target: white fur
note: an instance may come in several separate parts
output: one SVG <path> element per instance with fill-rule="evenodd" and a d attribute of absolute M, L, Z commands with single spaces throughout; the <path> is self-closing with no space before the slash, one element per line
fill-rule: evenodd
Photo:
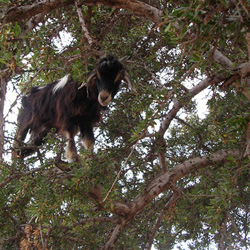
<path fill-rule="evenodd" d="M 65 75 L 63 78 L 59 79 L 59 80 L 58 82 L 53 89 L 54 94 L 55 93 L 61 89 L 64 88 L 64 87 L 67 83 L 68 82 L 69 74 Z"/>
<path fill-rule="evenodd" d="M 44 89 L 46 86 L 42 86 L 37 89 L 41 90 Z"/>

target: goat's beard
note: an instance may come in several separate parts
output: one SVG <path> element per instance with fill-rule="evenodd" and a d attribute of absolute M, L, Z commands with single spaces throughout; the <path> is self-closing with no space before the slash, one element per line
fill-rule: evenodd
<path fill-rule="evenodd" d="M 104 90 L 103 90 L 99 93 L 98 98 L 98 102 L 101 104 L 99 105 L 106 106 L 110 103 L 111 99 L 112 101 L 112 97 L 111 95 L 108 91 Z"/>

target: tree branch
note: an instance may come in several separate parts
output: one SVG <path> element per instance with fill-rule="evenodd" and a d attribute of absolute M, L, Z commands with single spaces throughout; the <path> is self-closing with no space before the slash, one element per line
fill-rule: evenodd
<path fill-rule="evenodd" d="M 79 19 L 79 20 L 83 34 L 83 35 L 86 39 L 88 43 L 89 46 L 92 46 L 93 42 L 93 39 L 90 34 L 85 23 L 82 11 L 80 5 L 79 0 L 76 0 L 75 3 L 76 9 L 77 7 L 77 12 Z"/>
<path fill-rule="evenodd" d="M 32 31 L 32 29 L 36 27 L 38 23 L 42 21 L 43 20 L 45 15 L 43 13 L 39 13 L 39 14 L 31 18 L 30 19 L 26 24 L 26 29 L 24 29 L 22 33 L 21 32 L 20 37 L 26 36 L 28 33 Z"/>
<path fill-rule="evenodd" d="M 159 215 L 154 226 L 151 231 L 151 236 L 150 236 L 148 245 L 147 249 L 150 250 L 152 246 L 155 235 L 157 231 L 160 226 L 165 214 L 169 208 L 175 205 L 176 201 L 180 198 L 181 194 L 180 190 L 175 186 L 174 185 L 170 187 L 173 191 L 173 193 L 168 201 Z"/>
<path fill-rule="evenodd" d="M 52 0 L 50 1 L 46 0 L 42 0 L 44 1 L 36 2 L 30 5 L 16 6 L 12 8 L 9 9 L 5 15 L 2 20 L 3 23 L 14 22 L 20 22 L 26 19 L 29 19 L 41 13 L 45 14 L 55 9 L 74 4 L 74 0 L 66 0 L 68 1 L 60 0 Z"/>
<path fill-rule="evenodd" d="M 8 79 L 10 75 L 10 73 L 7 68 L 7 70 L 4 71 L 4 74 L 1 74 L 0 81 L 0 163 L 4 162 L 3 161 L 4 149 L 4 120 L 5 122 L 4 115 L 4 109 L 6 93 L 7 83 Z"/>
<path fill-rule="evenodd" d="M 233 66 L 233 62 L 228 58 L 221 53 L 221 52 L 216 49 L 214 51 L 213 57 L 214 55 L 214 60 L 223 66 L 225 66 L 227 68 L 231 68 Z"/>
<path fill-rule="evenodd" d="M 186 176 L 192 172 L 206 167 L 215 164 L 226 162 L 229 155 L 233 157 L 238 157 L 241 151 L 234 149 L 236 150 L 221 150 L 210 155 L 201 157 L 196 157 L 192 159 L 187 160 L 164 173 L 161 173 L 159 176 L 149 183 L 142 193 L 138 195 L 135 198 L 133 202 L 125 204 L 120 202 L 113 202 L 114 208 L 113 206 L 112 212 L 119 215 L 132 217 L 139 212 L 146 206 L 156 197 L 161 193 L 165 191 L 171 187 L 175 183 L 182 178 Z"/>
<path fill-rule="evenodd" d="M 82 225 L 86 223 L 93 222 L 93 223 L 96 222 L 107 222 L 116 224 L 117 222 L 117 220 L 112 218 L 104 217 L 96 217 L 94 218 L 86 218 L 77 222 L 71 224 L 71 225 L 64 227 L 63 227 L 66 231 L 70 230 L 75 227 Z"/>
<path fill-rule="evenodd" d="M 227 86 L 231 84 L 233 84 L 236 88 L 241 89 L 245 96 L 250 100 L 250 92 L 249 94 L 250 86 L 250 80 L 248 77 L 250 74 L 250 62 L 246 62 L 232 68 L 233 64 L 234 63 L 219 51 L 216 49 L 214 52 L 213 57 L 214 55 L 214 60 L 220 64 L 227 69 L 232 69 L 233 73 L 231 76 L 224 79 L 224 83 L 223 85 Z M 239 84 L 236 80 L 243 80 L 243 84 Z"/>
<path fill-rule="evenodd" d="M 247 245 L 246 244 L 242 239 L 241 235 L 240 234 L 240 230 L 236 224 L 235 220 L 234 219 L 230 213 L 230 211 L 228 215 L 228 216 L 232 224 L 232 226 L 234 229 L 238 238 L 241 243 L 242 246 L 246 246 L 246 250 L 247 249 Z"/>
<path fill-rule="evenodd" d="M 223 225 L 220 226 L 220 232 L 219 230 L 220 238 L 218 245 L 218 250 L 226 250 L 225 241 L 227 231 L 227 227 L 228 217 L 230 213 L 230 210 L 227 210 L 227 214 L 226 212 L 225 217 L 222 223 Z"/>
<path fill-rule="evenodd" d="M 121 173 L 123 169 L 127 164 L 128 161 L 131 157 L 139 141 L 138 140 L 134 146 L 133 146 L 131 151 L 127 158 L 126 159 L 124 165 L 124 167 L 121 167 L 121 168 L 118 173 L 112 185 L 111 186 L 111 187 L 108 192 L 103 201 L 104 203 L 108 197 L 114 186 L 118 180 L 118 177 L 119 179 Z"/>
<path fill-rule="evenodd" d="M 36 168 L 27 172 L 28 173 L 14 173 L 5 179 L 6 180 L 1 183 L 0 184 L 0 188 L 2 188 L 12 181 L 13 180 L 19 180 L 21 177 L 30 175 L 36 172 L 38 172 L 44 169 L 41 166 L 40 168 Z"/>
<path fill-rule="evenodd" d="M 136 196 L 133 202 L 127 203 L 123 203 L 114 201 L 110 208 L 111 212 L 120 216 L 121 216 L 122 222 L 116 226 L 111 237 L 105 246 L 105 249 L 112 249 L 117 238 L 119 234 L 127 224 L 133 219 L 135 215 L 139 213 L 156 197 L 161 193 L 172 187 L 175 194 L 170 201 L 165 205 L 166 209 L 178 199 L 180 194 L 176 189 L 173 189 L 173 184 L 193 171 L 196 171 L 211 165 L 226 162 L 229 155 L 236 158 L 240 154 L 240 150 L 221 150 L 206 156 L 193 158 L 186 161 L 165 172 L 162 173 L 152 181 L 147 186 L 142 193 Z"/>
<path fill-rule="evenodd" d="M 104 248 L 105 250 L 109 250 L 113 249 L 116 241 L 120 233 L 124 228 L 126 225 L 128 221 L 127 221 L 124 219 L 122 219 L 120 224 L 117 225 L 113 231 L 113 232 L 110 238 L 106 244 L 105 244 Z"/>
<path fill-rule="evenodd" d="M 9 9 L 1 21 L 4 23 L 13 22 L 20 22 L 26 19 L 29 19 L 38 14 L 41 13 L 45 14 L 51 11 L 62 7 L 66 7 L 74 4 L 74 0 L 43 0 L 43 1 L 29 5 L 23 6 L 16 6 Z M 106 0 L 85 0 L 80 3 L 87 6 L 100 5 L 104 5 L 109 6 L 113 8 L 121 8 L 126 9 L 130 11 L 136 15 L 142 16 L 156 23 L 160 23 L 161 21 L 162 11 L 152 6 L 141 1 L 133 0 L 112 0 L 114 1 Z"/>
<path fill-rule="evenodd" d="M 222 75 L 222 74 L 218 76 L 212 79 L 213 78 L 206 78 L 206 79 L 201 81 L 195 86 L 191 89 L 190 89 L 188 94 L 182 99 L 185 99 L 185 101 L 177 100 L 175 98 L 173 108 L 170 110 L 166 117 L 161 124 L 159 131 L 158 130 L 159 137 L 163 137 L 171 122 L 175 117 L 179 110 L 183 107 L 185 103 L 189 101 L 196 95 L 209 86 L 219 82 L 224 78 L 226 78 L 226 75 Z"/>

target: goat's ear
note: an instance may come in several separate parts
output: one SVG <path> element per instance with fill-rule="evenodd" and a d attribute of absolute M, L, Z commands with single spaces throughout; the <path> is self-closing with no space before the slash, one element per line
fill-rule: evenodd
<path fill-rule="evenodd" d="M 127 70 L 126 72 L 125 70 L 123 80 L 126 82 L 131 89 L 131 90 L 135 95 L 139 95 L 138 94 L 134 87 L 131 79 L 128 73 L 127 74 Z"/>

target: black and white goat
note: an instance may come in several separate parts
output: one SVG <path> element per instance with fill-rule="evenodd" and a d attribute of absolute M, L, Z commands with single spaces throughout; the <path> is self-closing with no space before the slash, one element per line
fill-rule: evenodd
<path fill-rule="evenodd" d="M 89 75 L 86 82 L 80 86 L 68 75 L 57 81 L 42 87 L 33 87 L 22 100 L 22 107 L 18 118 L 19 128 L 16 138 L 17 154 L 24 157 L 34 152 L 34 146 L 41 145 L 46 135 L 53 128 L 55 132 L 67 138 L 66 157 L 70 162 L 77 161 L 78 157 L 74 138 L 78 131 L 81 133 L 83 146 L 87 149 L 94 143 L 93 127 L 100 121 L 100 113 L 109 103 L 118 91 L 122 79 L 133 89 L 133 85 L 127 72 L 120 61 L 110 55 L 101 59 L 93 71 Z M 24 141 L 28 132 L 31 133 L 31 147 L 22 147 L 22 141 Z"/>

